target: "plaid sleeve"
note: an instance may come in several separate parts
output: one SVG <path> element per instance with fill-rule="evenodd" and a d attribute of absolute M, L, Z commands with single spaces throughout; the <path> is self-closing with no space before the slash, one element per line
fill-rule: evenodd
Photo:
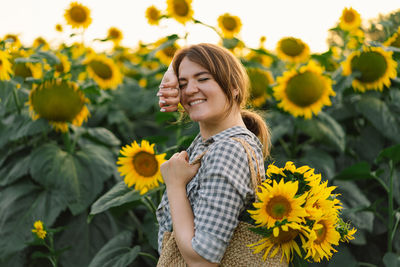
<path fill-rule="evenodd" d="M 192 240 L 192 246 L 195 251 L 204 258 L 212 262 L 220 262 L 228 244 L 238 223 L 238 218 L 240 213 L 244 206 L 244 202 L 247 194 L 252 192 L 250 184 L 250 175 L 248 165 L 246 152 L 240 143 L 230 139 L 226 139 L 213 145 L 202 161 L 203 172 L 199 181 L 198 197 L 199 201 L 193 209 L 194 215 L 195 231 L 195 235 Z"/>

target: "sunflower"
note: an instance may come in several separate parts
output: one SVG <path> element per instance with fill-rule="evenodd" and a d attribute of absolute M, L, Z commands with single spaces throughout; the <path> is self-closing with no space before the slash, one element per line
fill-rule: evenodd
<path fill-rule="evenodd" d="M 316 184 L 312 186 L 306 201 L 305 208 L 309 215 L 308 219 L 314 220 L 327 214 L 333 214 L 338 215 L 338 213 L 341 208 L 339 200 L 333 197 L 330 193 L 337 187 L 333 186 L 327 187 L 327 181 L 323 182 L 325 183 L 320 184 Z"/>
<path fill-rule="evenodd" d="M 390 46 L 400 48 L 400 27 L 398 27 L 397 32 L 396 32 L 383 43 L 384 46 Z"/>
<path fill-rule="evenodd" d="M 180 49 L 179 45 L 175 42 L 170 45 L 165 47 L 164 47 L 156 52 L 155 56 L 160 59 L 161 63 L 168 66 L 171 62 L 173 58 L 176 51 Z M 163 38 L 155 42 L 155 44 L 158 48 L 160 46 L 168 40 L 165 38 Z M 150 62 L 149 62 L 146 64 L 154 64 Z"/>
<path fill-rule="evenodd" d="M 361 20 L 360 15 L 357 11 L 352 8 L 346 8 L 342 11 L 342 15 L 340 18 L 339 27 L 344 30 L 347 31 L 354 31 L 352 30 L 358 29 L 361 24 Z"/>
<path fill-rule="evenodd" d="M 340 240 L 342 242 L 349 242 L 350 240 L 354 240 L 354 234 L 358 231 L 354 227 L 351 229 L 350 223 L 347 223 L 342 220 L 343 219 L 339 217 L 338 224 L 337 222 L 336 229 L 339 233 L 341 237 Z"/>
<path fill-rule="evenodd" d="M 39 220 L 34 222 L 34 229 L 32 229 L 32 232 L 36 234 L 37 237 L 41 239 L 45 239 L 47 233 L 45 229 L 44 231 L 43 223 Z"/>
<path fill-rule="evenodd" d="M 10 56 L 8 52 L 0 50 L 0 80 L 9 80 L 11 74 L 12 76 L 13 72 L 11 68 L 11 64 L 9 60 L 10 58 Z"/>
<path fill-rule="evenodd" d="M 302 206 L 305 201 L 306 195 L 295 197 L 298 190 L 298 182 L 285 182 L 282 178 L 278 184 L 274 179 L 272 186 L 264 182 L 259 188 L 262 190 L 257 193 L 259 201 L 252 204 L 257 210 L 248 210 L 251 216 L 260 227 L 265 226 L 269 228 L 275 226 L 275 222 L 280 222 L 284 220 L 291 222 L 301 223 L 307 214 L 305 210 Z"/>
<path fill-rule="evenodd" d="M 24 79 L 30 77 L 37 79 L 41 78 L 43 74 L 42 66 L 40 63 L 24 62 L 17 62 L 19 63 L 14 63 L 13 67 L 14 75 L 17 76 L 24 78 Z"/>
<path fill-rule="evenodd" d="M 262 52 L 255 51 L 251 50 L 245 57 L 246 59 L 250 61 L 256 62 L 262 65 L 267 68 L 270 67 L 273 61 L 273 58 L 270 56 L 262 53 Z M 268 51 L 264 48 L 259 48 L 258 50 L 262 51 L 267 53 Z"/>
<path fill-rule="evenodd" d="M 11 50 L 11 52 L 18 50 L 21 46 L 21 42 L 18 36 L 14 34 L 7 34 L 3 37 L 3 41 L 7 40 L 7 43 L 5 44 L 5 48 Z"/>
<path fill-rule="evenodd" d="M 158 25 L 161 17 L 161 13 L 159 9 L 158 10 L 155 6 L 151 6 L 147 8 L 146 11 L 145 15 L 149 24 L 152 25 Z"/>
<path fill-rule="evenodd" d="M 285 256 L 288 263 L 293 259 L 294 251 L 301 257 L 301 252 L 298 244 L 295 239 L 298 237 L 302 240 L 303 245 L 305 242 L 304 236 L 307 235 L 307 228 L 303 226 L 296 223 L 286 223 L 279 226 L 273 227 L 273 234 L 267 237 L 262 239 L 256 243 L 248 245 L 247 246 L 253 249 L 253 254 L 261 252 L 265 250 L 263 257 L 264 262 L 269 255 L 272 259 L 281 249 L 282 253 L 281 262 Z M 274 249 L 271 253 L 272 247 Z"/>
<path fill-rule="evenodd" d="M 259 107 L 263 105 L 265 102 L 270 96 L 267 92 L 268 87 L 275 82 L 271 73 L 271 72 L 259 68 L 249 67 L 247 70 L 251 86 L 250 90 L 251 98 L 252 105 L 255 107 Z"/>
<path fill-rule="evenodd" d="M 68 123 L 78 126 L 82 125 L 83 121 L 86 121 L 89 114 L 89 112 L 86 105 L 89 101 L 79 89 L 76 83 L 71 82 L 64 80 L 58 79 L 56 80 L 50 80 L 43 83 L 38 86 L 36 86 L 30 91 L 29 98 L 29 108 L 33 119 L 43 118 L 47 119 L 56 131 L 67 132 L 68 130 Z"/>
<path fill-rule="evenodd" d="M 320 112 L 323 106 L 327 105 L 331 105 L 330 96 L 335 96 L 335 93 L 332 88 L 332 80 L 329 78 L 323 75 L 323 69 L 311 60 L 306 66 L 301 67 L 298 71 L 294 69 L 285 72 L 282 76 L 277 78 L 278 85 L 273 88 L 275 98 L 280 102 L 277 106 L 297 117 L 302 115 L 306 119 L 311 119 L 313 112 L 316 116 Z"/>
<path fill-rule="evenodd" d="M 321 217 L 320 219 L 316 220 L 310 232 L 307 242 L 302 247 L 307 251 L 305 258 L 311 257 L 315 262 L 319 262 L 325 257 L 328 261 L 334 253 L 331 252 L 338 252 L 331 245 L 338 245 L 340 240 L 340 234 L 336 231 L 335 227 L 337 222 L 337 216 L 333 214 L 329 214 L 328 216 Z"/>
<path fill-rule="evenodd" d="M 192 0 L 167 0 L 167 13 L 176 20 L 181 23 L 184 24 L 188 21 L 192 20 L 193 14 L 194 12 L 191 6 L 191 4 Z"/>
<path fill-rule="evenodd" d="M 122 32 L 117 28 L 116 27 L 112 27 L 108 29 L 107 39 L 111 40 L 116 44 L 120 44 L 118 43 L 122 40 L 123 36 Z"/>
<path fill-rule="evenodd" d="M 89 75 L 93 78 L 100 87 L 104 89 L 116 89 L 118 85 L 122 83 L 122 75 L 119 69 L 112 59 L 107 57 L 104 55 L 92 54 L 94 55 L 89 56 L 85 61 Z"/>
<path fill-rule="evenodd" d="M 55 77 L 59 77 L 61 75 L 69 72 L 71 68 L 71 63 L 66 55 L 59 53 L 57 53 L 57 57 L 59 58 L 60 62 L 60 63 L 55 65 L 54 67 L 55 71 L 54 75 Z"/>
<path fill-rule="evenodd" d="M 33 48 L 36 48 L 41 47 L 42 50 L 49 50 L 50 48 L 50 47 L 46 40 L 42 37 L 37 37 L 33 42 Z"/>
<path fill-rule="evenodd" d="M 55 28 L 57 32 L 58 31 L 59 32 L 63 32 L 63 26 L 60 24 L 56 24 Z"/>
<path fill-rule="evenodd" d="M 343 63 L 343 75 L 347 76 L 353 73 L 360 74 L 353 78 L 352 87 L 356 90 L 363 92 L 367 90 L 377 90 L 382 91 L 384 86 L 390 87 L 391 83 L 390 79 L 397 77 L 397 70 L 396 72 L 397 63 L 392 58 L 393 51 L 385 51 L 379 47 L 370 47 L 364 46 L 362 51 L 354 51 Z"/>
<path fill-rule="evenodd" d="M 278 43 L 276 48 L 278 57 L 282 59 L 290 62 L 297 63 L 306 62 L 308 59 L 310 55 L 310 51 L 309 46 L 300 39 L 292 37 L 285 37 L 281 39 L 280 39 Z"/>
<path fill-rule="evenodd" d="M 228 13 L 226 13 L 218 17 L 218 23 L 219 27 L 222 31 L 224 37 L 227 38 L 233 38 L 235 34 L 239 33 L 241 29 L 242 25 L 240 18 L 236 16 L 231 15 Z"/>
<path fill-rule="evenodd" d="M 90 10 L 85 6 L 76 2 L 72 2 L 69 7 L 69 8 L 65 10 L 65 12 L 64 16 L 68 24 L 72 26 L 72 28 L 86 28 L 91 24 L 92 20 L 90 16 Z"/>
<path fill-rule="evenodd" d="M 124 180 L 128 187 L 135 185 L 135 190 L 140 191 L 140 194 L 145 194 L 148 190 L 159 186 L 159 182 L 163 182 L 162 176 L 160 170 L 160 165 L 165 162 L 165 153 L 163 154 L 156 155 L 154 151 L 154 145 L 143 139 L 140 146 L 135 140 L 131 145 L 124 146 L 119 152 L 125 157 L 119 157 L 117 163 L 119 165 L 118 170 L 125 178 Z"/>

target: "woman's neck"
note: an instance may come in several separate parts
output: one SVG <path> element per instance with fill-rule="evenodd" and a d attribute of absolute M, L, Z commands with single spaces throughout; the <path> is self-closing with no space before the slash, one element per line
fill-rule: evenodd
<path fill-rule="evenodd" d="M 240 126 L 246 128 L 245 124 L 241 116 L 240 112 L 230 112 L 228 116 L 219 121 L 207 122 L 199 122 L 200 133 L 203 140 L 206 140 L 212 136 L 229 128 L 236 126 Z"/>

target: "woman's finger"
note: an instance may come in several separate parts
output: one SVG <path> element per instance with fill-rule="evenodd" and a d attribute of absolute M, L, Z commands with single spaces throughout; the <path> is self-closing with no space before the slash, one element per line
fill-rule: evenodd
<path fill-rule="evenodd" d="M 161 89 L 157 92 L 157 96 L 161 97 L 161 96 L 166 98 L 171 97 L 175 97 L 179 96 L 179 90 L 176 88 L 173 88 L 169 89 Z"/>
<path fill-rule="evenodd" d="M 167 106 L 161 107 L 160 111 L 163 112 L 173 112 L 178 110 L 178 105 L 169 105 L 171 106 Z"/>
<path fill-rule="evenodd" d="M 173 97 L 168 98 L 160 97 L 159 104 L 160 107 L 172 106 L 176 106 L 178 105 L 180 101 L 179 97 L 175 97 L 171 98 Z"/>

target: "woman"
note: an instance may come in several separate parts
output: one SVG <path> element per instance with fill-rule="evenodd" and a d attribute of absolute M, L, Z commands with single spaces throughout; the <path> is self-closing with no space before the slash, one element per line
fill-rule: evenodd
<path fill-rule="evenodd" d="M 260 167 L 260 174 L 264 175 L 263 160 L 268 155 L 269 141 L 268 127 L 259 115 L 243 109 L 248 93 L 248 78 L 243 66 L 227 49 L 211 44 L 198 44 L 183 49 L 177 52 L 169 69 L 166 73 L 159 91 L 161 111 L 174 111 L 179 101 L 191 119 L 199 124 L 200 132 L 187 150 L 173 155 L 168 161 L 161 165 L 161 172 L 166 185 L 166 190 L 157 211 L 157 216 L 159 223 L 159 250 L 162 254 L 161 243 L 165 232 L 174 230 L 177 245 L 186 263 L 190 266 L 217 266 L 224 254 L 226 248 L 239 221 L 239 216 L 254 199 L 254 192 L 246 153 L 241 143 L 232 139 L 232 137 L 239 138 L 247 142 L 255 153 L 253 159 Z M 189 164 L 205 152 L 200 164 Z M 176 80 L 179 84 L 179 90 L 170 89 L 177 86 Z"/>

